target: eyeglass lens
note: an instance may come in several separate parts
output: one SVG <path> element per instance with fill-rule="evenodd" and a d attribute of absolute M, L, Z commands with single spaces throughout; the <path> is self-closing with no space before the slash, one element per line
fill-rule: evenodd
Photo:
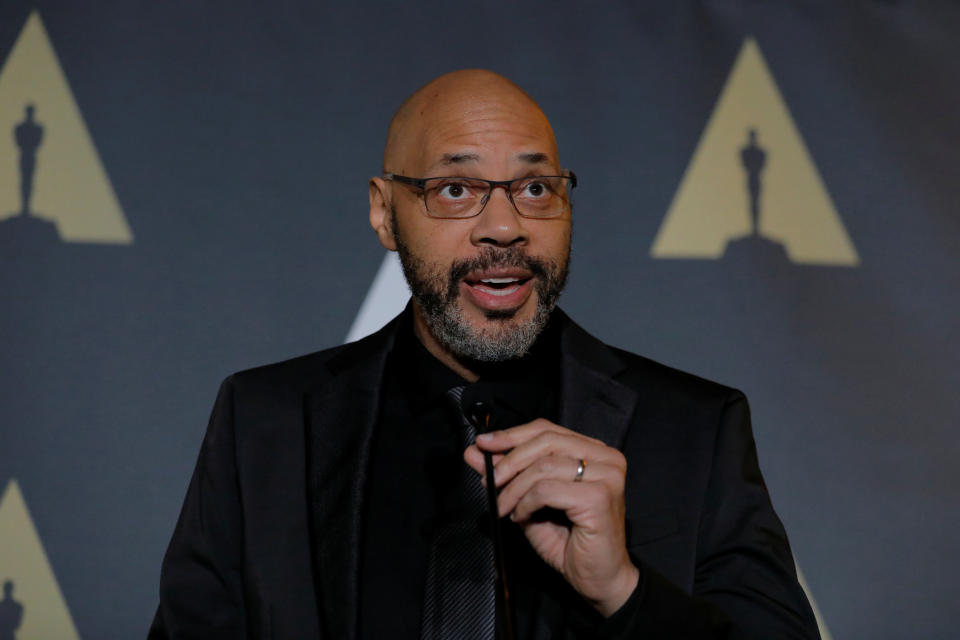
<path fill-rule="evenodd" d="M 455 178 L 435 178 L 427 180 L 424 186 L 424 198 L 428 212 L 435 217 L 454 218 L 470 217 L 476 215 L 483 208 L 492 192 L 493 185 L 485 181 L 459 177 Z M 509 186 L 511 200 L 519 213 L 524 216 L 534 218 L 547 218 L 562 215 L 568 207 L 569 201 L 568 189 L 569 177 L 548 177 L 538 176 L 514 181 Z"/>

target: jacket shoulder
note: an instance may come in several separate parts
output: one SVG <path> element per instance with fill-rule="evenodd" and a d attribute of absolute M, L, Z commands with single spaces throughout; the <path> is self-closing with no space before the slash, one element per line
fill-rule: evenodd
<path fill-rule="evenodd" d="M 661 363 L 651 359 L 605 343 L 585 330 L 561 311 L 558 316 L 563 332 L 563 347 L 566 353 L 589 368 L 634 390 L 643 397 L 665 400 L 710 402 L 743 394 L 727 386 Z"/>
<path fill-rule="evenodd" d="M 223 384 L 242 392 L 265 392 L 277 393 L 290 392 L 300 394 L 307 390 L 315 388 L 348 367 L 381 357 L 391 348 L 397 324 L 395 320 L 378 331 L 357 341 L 324 349 L 285 360 L 240 371 L 228 376 Z"/>
<path fill-rule="evenodd" d="M 279 386 L 302 386 L 307 379 L 316 379 L 327 374 L 329 363 L 351 345 L 347 344 L 328 348 L 276 362 L 258 366 L 233 373 L 227 378 L 233 385 L 243 387 L 264 385 Z"/>
<path fill-rule="evenodd" d="M 634 421 L 645 426 L 645 444 L 653 448 L 712 451 L 725 417 L 736 404 L 746 408 L 746 397 L 738 390 L 730 387 L 629 352 L 610 347 L 625 366 L 615 380 L 635 390 L 638 399 L 634 414 Z"/>
<path fill-rule="evenodd" d="M 685 398 L 689 400 L 696 399 L 707 401 L 712 400 L 721 401 L 743 394 L 739 390 L 721 383 L 673 367 L 643 356 L 612 346 L 607 346 L 624 364 L 624 369 L 617 377 L 618 381 L 640 390 Z"/>
<path fill-rule="evenodd" d="M 724 416 L 732 405 L 746 402 L 742 393 L 730 387 L 678 369 L 623 349 L 607 345 L 581 328 L 565 316 L 560 316 L 564 323 L 564 344 L 567 355 L 583 367 L 628 391 L 634 399 L 632 424 L 641 425 L 649 446 L 708 448 L 712 446 L 713 438 Z"/>

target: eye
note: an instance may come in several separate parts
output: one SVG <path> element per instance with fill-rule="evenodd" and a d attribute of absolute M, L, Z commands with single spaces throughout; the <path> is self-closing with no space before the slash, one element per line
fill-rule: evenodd
<path fill-rule="evenodd" d="M 453 200 L 468 198 L 473 195 L 468 184 L 459 182 L 450 182 L 440 186 L 438 193 L 441 197 Z"/>
<path fill-rule="evenodd" d="M 523 183 L 520 192 L 520 196 L 524 198 L 539 199 L 549 197 L 551 191 L 549 186 L 544 180 L 538 179 L 534 179 L 527 182 Z"/>

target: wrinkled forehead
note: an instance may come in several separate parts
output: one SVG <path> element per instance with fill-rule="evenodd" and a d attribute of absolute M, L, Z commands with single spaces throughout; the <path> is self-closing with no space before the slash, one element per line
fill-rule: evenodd
<path fill-rule="evenodd" d="M 432 91 L 422 96 L 418 105 L 407 114 L 395 133 L 392 155 L 390 149 L 384 161 L 394 166 L 391 170 L 420 176 L 442 175 L 444 168 L 456 167 L 461 174 L 469 167 L 476 167 L 478 177 L 507 178 L 511 175 L 481 175 L 485 173 L 509 173 L 521 165 L 538 164 L 544 168 L 559 171 L 560 167 L 556 142 L 549 122 L 536 103 L 517 89 L 498 87 L 494 90 L 484 92 L 480 86 L 471 91 L 460 88 Z"/>

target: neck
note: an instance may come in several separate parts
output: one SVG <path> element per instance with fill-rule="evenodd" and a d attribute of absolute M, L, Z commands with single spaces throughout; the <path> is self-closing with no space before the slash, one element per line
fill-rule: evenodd
<path fill-rule="evenodd" d="M 414 315 L 413 327 L 415 336 L 433 356 L 450 369 L 469 382 L 476 382 L 479 378 L 479 374 L 466 366 L 444 347 L 439 342 L 430 330 L 423 317 L 418 305 L 414 303 L 413 307 Z"/>

